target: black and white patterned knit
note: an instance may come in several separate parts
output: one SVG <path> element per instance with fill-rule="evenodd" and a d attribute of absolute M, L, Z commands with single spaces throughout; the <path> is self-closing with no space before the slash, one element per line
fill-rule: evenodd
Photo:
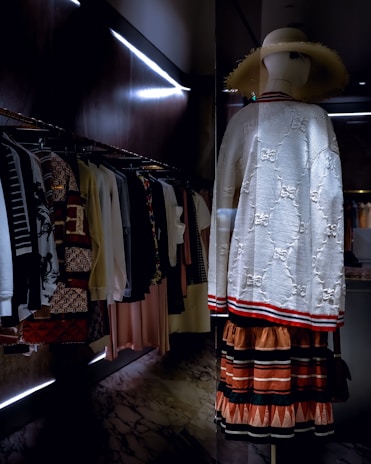
<path fill-rule="evenodd" d="M 0 173 L 8 215 L 9 226 L 13 239 L 15 256 L 19 256 L 24 254 L 31 253 L 32 249 L 30 229 L 24 197 L 22 194 L 22 183 L 19 177 L 16 166 L 15 153 L 14 149 L 6 145 L 1 144 L 0 169 Z"/>

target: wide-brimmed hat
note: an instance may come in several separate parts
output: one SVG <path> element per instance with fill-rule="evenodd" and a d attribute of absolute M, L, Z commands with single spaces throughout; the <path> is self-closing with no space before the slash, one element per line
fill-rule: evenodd
<path fill-rule="evenodd" d="M 283 52 L 296 52 L 308 55 L 311 59 L 311 67 L 309 76 L 305 85 L 295 88 L 292 96 L 303 101 L 319 101 L 340 94 L 348 83 L 348 74 L 344 65 L 337 52 L 319 43 L 309 42 L 304 32 L 296 28 L 286 27 L 271 31 L 265 38 L 261 47 L 254 50 L 241 61 L 225 80 L 227 89 L 233 89 L 245 96 L 251 96 L 251 92 L 260 95 L 264 90 L 268 78 L 268 74 L 263 62 L 265 57 L 274 53 Z"/>

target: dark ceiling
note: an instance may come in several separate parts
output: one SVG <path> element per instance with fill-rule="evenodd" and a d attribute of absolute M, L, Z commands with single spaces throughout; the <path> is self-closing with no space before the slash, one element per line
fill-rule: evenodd
<path fill-rule="evenodd" d="M 354 112 L 371 112 L 371 0 L 141 0 L 140 4 L 131 0 L 106 0 L 172 62 L 185 72 L 193 76 L 214 76 L 215 70 L 221 91 L 224 79 L 252 49 L 260 46 L 266 34 L 277 28 L 292 26 L 302 29 L 312 42 L 319 42 L 336 51 L 343 60 L 349 75 L 349 83 L 342 95 L 320 103 L 329 112 L 348 112 L 353 113 L 352 117 L 337 117 L 333 119 L 343 158 L 346 185 L 348 189 L 360 189 L 369 184 L 369 174 L 371 167 L 371 116 L 354 116 Z M 190 61 L 187 65 L 189 69 L 182 69 L 182 63 L 180 59 L 182 52 L 188 54 Z M 242 103 L 242 98 L 234 106 L 239 107 Z"/>
<path fill-rule="evenodd" d="M 370 110 L 371 80 L 371 1 L 366 0 L 216 0 L 217 61 L 220 73 L 226 75 L 236 66 L 236 62 L 249 53 L 250 49 L 260 45 L 266 34 L 274 29 L 287 26 L 293 26 L 302 29 L 307 35 L 310 41 L 319 42 L 338 52 L 344 62 L 350 77 L 349 83 L 341 99 L 341 103 L 356 105 L 362 111 Z"/>
<path fill-rule="evenodd" d="M 343 96 L 366 97 L 371 94 L 371 0 L 143 0 L 139 3 L 128 0 L 106 0 L 165 55 L 185 72 L 200 76 L 211 75 L 215 69 L 221 78 L 226 77 L 236 66 L 237 62 L 249 53 L 251 49 L 260 46 L 266 34 L 274 29 L 291 25 L 302 29 L 307 35 L 310 41 L 322 43 L 338 52 L 345 64 L 350 77 L 349 84 Z M 179 56 L 187 53 L 191 61 L 185 68 Z M 358 82 L 367 82 L 362 87 Z"/>
<path fill-rule="evenodd" d="M 344 190 L 349 191 L 358 191 L 370 187 L 371 153 L 371 116 L 355 116 L 354 112 L 371 112 L 371 0 L 216 0 L 217 9 L 216 14 L 217 61 L 220 75 L 226 76 L 251 49 L 260 46 L 266 34 L 277 28 L 288 26 L 298 27 L 306 33 L 310 41 L 319 42 L 336 51 L 343 60 L 349 75 L 349 83 L 342 95 L 320 103 L 329 113 L 350 112 L 352 116 L 332 117 L 339 144 L 343 164 Z"/>

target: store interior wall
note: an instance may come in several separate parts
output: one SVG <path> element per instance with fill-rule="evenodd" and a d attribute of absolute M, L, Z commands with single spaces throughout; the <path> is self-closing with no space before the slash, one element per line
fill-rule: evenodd
<path fill-rule="evenodd" d="M 80 1 L 80 6 L 69 0 L 55 0 L 48 2 L 41 0 L 3 0 L 0 10 L 3 25 L 0 31 L 0 107 L 60 128 L 69 133 L 132 152 L 140 156 L 165 163 L 178 169 L 197 186 L 208 185 L 214 158 L 213 114 L 214 106 L 213 75 L 195 75 L 186 64 L 192 45 L 185 36 L 173 41 L 174 30 L 187 30 L 188 24 L 166 20 L 162 26 L 165 39 L 176 44 L 177 63 L 173 62 L 128 21 L 109 6 L 108 2 L 97 0 Z M 24 354 L 6 354 L 0 349 L 0 403 L 25 389 L 49 380 L 53 375 L 53 358 L 47 346 L 39 346 L 29 357 Z M 172 87 L 144 64 L 111 34 L 110 28 L 128 35 L 155 61 L 182 84 L 190 87 L 192 91 L 181 91 L 165 98 L 144 98 L 139 95 L 141 90 L 168 88 Z M 0 124 L 3 130 L 19 125 L 19 121 L 0 115 Z M 202 152 L 207 153 L 206 169 L 198 171 L 197 160 L 203 158 Z M 163 12 L 171 12 L 165 1 Z M 143 11 L 139 11 L 135 12 L 143 17 Z"/>
<path fill-rule="evenodd" d="M 189 116 L 187 124 L 182 124 L 180 130 L 170 144 L 169 153 L 167 161 L 178 166 L 199 185 L 199 180 L 204 185 L 211 186 L 214 177 L 216 106 L 216 44 L 215 40 L 216 28 L 215 16 L 218 2 L 214 0 L 152 0 L 143 0 L 136 2 L 129 0 L 108 0 L 106 1 L 163 54 L 187 77 L 187 81 L 192 89 L 189 96 L 188 112 Z M 189 141 L 181 151 L 178 140 Z"/>
<path fill-rule="evenodd" d="M 170 59 L 152 43 L 137 29 L 106 2 L 98 0 L 82 1 L 80 7 L 68 0 L 57 0 L 45 3 L 39 0 L 12 1 L 6 0 L 1 4 L 1 14 L 4 26 L 0 30 L 1 54 L 0 103 L 2 107 L 34 117 L 89 138 L 126 149 L 179 167 L 192 177 L 212 177 L 213 173 L 198 173 L 196 160 L 204 156 L 202 152 L 206 146 L 207 157 L 213 157 L 213 74 L 197 75 L 186 65 L 193 46 L 186 34 L 179 31 L 188 31 L 190 18 L 179 16 L 168 17 L 172 10 L 166 2 L 156 2 L 164 5 L 160 10 L 157 6 L 157 17 L 149 10 L 151 20 L 163 16 L 161 26 L 163 41 L 177 45 Z M 148 49 L 150 56 L 183 84 L 189 86 L 193 90 L 164 98 L 146 98 L 139 96 L 139 91 L 151 88 L 170 87 L 163 79 L 157 76 L 111 35 L 110 31 L 112 27 L 125 30 Z M 148 10 L 136 7 L 135 16 L 144 20 L 148 15 Z M 206 114 L 206 130 L 201 134 L 198 128 L 203 126 L 199 114 Z M 151 22 L 152 27 L 160 27 L 157 19 Z"/>
<path fill-rule="evenodd" d="M 242 103 L 238 97 L 220 93 L 224 77 L 230 69 L 218 68 L 218 53 L 232 41 L 241 40 L 245 54 L 250 48 L 246 39 L 246 29 L 240 18 L 230 37 L 223 33 L 223 21 L 234 12 L 228 0 L 215 2 L 220 6 L 224 5 L 217 16 L 216 61 L 210 47 L 210 35 L 214 34 L 214 0 L 198 2 L 199 16 L 189 9 L 182 11 L 185 3 L 180 0 L 143 0 L 139 3 L 128 0 L 114 1 L 84 0 L 79 7 L 69 0 L 2 0 L 0 8 L 2 26 L 0 30 L 0 106 L 9 110 L 39 119 L 80 135 L 135 152 L 180 168 L 186 177 L 197 183 L 211 185 L 214 173 L 215 153 L 215 118 L 219 119 L 216 134 L 221 137 L 228 118 Z M 364 121 L 358 124 L 341 120 L 335 122 L 344 169 L 344 184 L 347 189 L 362 189 L 370 187 L 371 142 L 369 124 Z M 124 25 L 128 20 L 130 32 L 184 84 L 191 87 L 191 92 L 182 93 L 166 99 L 143 100 L 137 97 L 139 88 L 161 87 L 164 83 L 117 42 L 108 31 L 112 20 L 116 26 Z M 14 393 L 31 385 L 49 379 L 53 361 L 46 346 L 29 356 L 0 354 L 0 402 L 8 398 L 10 392 Z M 249 11 L 249 20 L 258 25 L 261 12 L 253 1 Z M 358 401 L 356 405 L 349 403 L 346 408 L 353 408 L 357 419 L 364 404 Z M 362 311 L 368 304 L 368 293 L 361 302 L 357 301 L 357 310 Z M 349 339 L 357 336 L 358 328 L 349 323 Z M 0 121 L 1 127 L 17 123 L 2 117 Z M 101 16 L 102 4 L 115 6 L 116 15 L 105 7 Z M 155 40 L 151 30 L 161 28 L 162 34 Z M 359 319 L 369 324 L 369 317 L 362 314 Z M 260 29 L 254 29 L 254 33 L 260 39 Z M 361 370 L 360 345 L 357 354 Z M 194 56 L 195 46 L 202 52 Z M 343 344 L 347 351 L 351 341 Z M 203 34 L 209 39 L 203 41 Z"/>
<path fill-rule="evenodd" d="M 136 2 L 129 0 L 107 0 L 111 5 L 151 42 L 160 50 L 180 69 L 188 75 L 213 76 L 215 67 L 214 50 L 215 37 L 214 0 L 203 0 L 203 2 L 178 0 L 143 0 Z"/>

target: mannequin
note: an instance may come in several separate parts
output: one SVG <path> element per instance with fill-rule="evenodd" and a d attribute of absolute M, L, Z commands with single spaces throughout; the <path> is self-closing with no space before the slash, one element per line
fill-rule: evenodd
<path fill-rule="evenodd" d="M 220 380 L 216 398 L 216 419 L 228 439 L 272 443 L 287 442 L 287 438 L 328 437 L 334 433 L 333 412 L 326 385 L 326 353 L 328 332 L 343 324 L 344 304 L 342 179 L 339 152 L 331 122 L 324 109 L 308 101 L 319 96 L 326 97 L 345 83 L 346 75 L 337 55 L 320 45 L 309 43 L 301 31 L 293 28 L 283 28 L 268 34 L 261 48 L 252 53 L 227 79 L 227 85 L 246 95 L 253 91 L 258 95 L 257 102 L 249 104 L 232 117 L 225 132 L 219 154 L 214 187 L 208 275 L 209 310 L 228 315 L 223 334 Z"/>
<path fill-rule="evenodd" d="M 294 88 L 303 86 L 307 81 L 310 70 L 310 58 L 307 56 L 302 54 L 291 52 L 278 52 L 280 53 L 271 54 L 264 58 L 263 63 L 268 72 L 268 80 L 264 92 L 281 92 L 293 96 L 294 92 L 293 91 Z"/>

